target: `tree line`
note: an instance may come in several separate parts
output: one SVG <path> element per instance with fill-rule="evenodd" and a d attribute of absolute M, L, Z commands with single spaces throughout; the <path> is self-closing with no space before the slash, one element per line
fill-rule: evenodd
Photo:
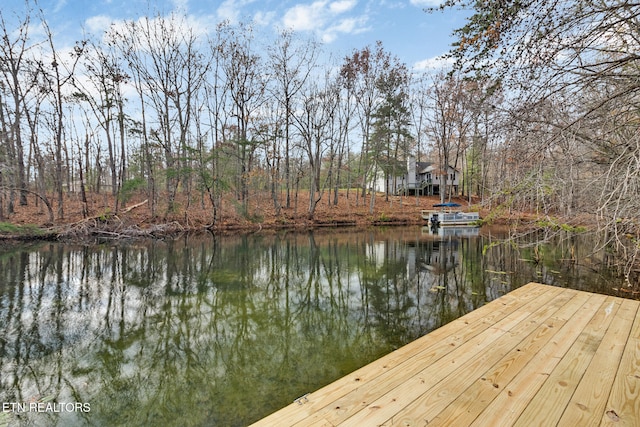
<path fill-rule="evenodd" d="M 222 22 L 205 31 L 190 25 L 187 17 L 176 14 L 148 16 L 112 24 L 103 34 L 88 35 L 70 48 L 61 48 L 42 11 L 28 9 L 22 14 L 0 16 L 0 220 L 10 218 L 18 204 L 43 203 L 52 221 L 65 219 L 65 194 L 107 193 L 113 196 L 113 210 L 118 213 L 137 190 L 147 193 L 151 214 L 161 216 L 176 210 L 176 198 L 183 194 L 188 203 L 207 203 L 211 208 L 212 222 L 218 221 L 222 195 L 233 194 L 243 215 L 253 214 L 252 194 L 268 194 L 276 213 L 299 206 L 298 190 L 308 190 L 302 204 L 311 219 L 323 194 L 338 204 L 338 189 L 347 188 L 358 203 L 375 203 L 375 197 L 364 200 L 376 177 L 401 175 L 406 156 L 435 160 L 443 176 L 450 165 L 463 175 L 462 195 L 477 196 L 490 210 L 530 210 L 550 217 L 587 215 L 598 220 L 604 243 L 615 245 L 623 255 L 628 278 L 634 270 L 639 249 L 637 216 L 639 200 L 640 142 L 638 131 L 638 5 L 628 1 L 573 0 L 564 2 L 447 0 L 442 8 L 463 6 L 473 11 L 466 26 L 456 31 L 457 41 L 448 56 L 456 63 L 452 68 L 426 71 L 412 70 L 380 43 L 358 48 L 342 58 L 332 57 L 318 41 L 286 29 L 266 38 L 249 24 Z"/>
<path fill-rule="evenodd" d="M 419 160 L 437 151 L 441 168 L 466 166 L 471 130 L 469 123 L 480 109 L 482 86 L 443 73 L 415 72 L 384 48 L 381 42 L 358 49 L 343 58 L 333 59 L 318 42 L 286 29 L 269 38 L 261 37 L 250 24 L 222 22 L 205 32 L 189 25 L 188 18 L 179 14 L 159 15 L 115 23 L 102 34 L 86 36 L 71 48 L 61 48 L 41 11 L 28 10 L 24 15 L 0 16 L 0 165 L 0 219 L 10 218 L 17 205 L 27 205 L 31 193 L 34 202 L 46 205 L 51 222 L 65 219 L 65 194 L 78 194 L 85 203 L 87 192 L 112 194 L 116 214 L 136 190 L 147 192 L 151 214 L 163 215 L 174 210 L 176 197 L 183 192 L 188 201 L 201 199 L 211 206 L 212 221 L 216 221 L 222 195 L 232 193 L 238 201 L 239 211 L 250 216 L 251 192 L 269 194 L 276 213 L 298 204 L 298 190 L 308 190 L 308 199 L 302 202 L 311 219 L 323 194 L 330 194 L 337 205 L 339 188 L 356 189 L 351 194 L 360 204 L 378 176 L 403 175 L 402 165 L 408 155 L 417 155 Z M 159 198 L 166 200 L 159 213 Z"/>
<path fill-rule="evenodd" d="M 597 220 L 602 244 L 613 248 L 628 286 L 639 285 L 640 225 L 637 220 L 640 204 L 640 81 L 639 77 L 640 63 L 640 3 L 626 0 L 512 1 L 493 0 L 482 2 L 463 0 L 448 0 L 441 6 L 472 8 L 473 12 L 466 25 L 455 32 L 458 41 L 449 55 L 456 63 L 454 69 L 474 79 L 491 81 L 505 96 L 505 102 L 495 107 L 505 110 L 502 121 L 505 138 L 502 148 L 508 155 L 509 179 L 505 180 L 498 194 L 547 214 L 560 213 L 571 216 L 588 216 Z"/>

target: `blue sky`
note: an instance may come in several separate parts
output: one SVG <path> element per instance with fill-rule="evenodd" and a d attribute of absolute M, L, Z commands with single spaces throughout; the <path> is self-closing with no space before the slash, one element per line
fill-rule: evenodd
<path fill-rule="evenodd" d="M 454 10 L 430 14 L 423 11 L 426 6 L 437 5 L 440 0 L 251 0 L 162 0 L 158 1 L 138 0 L 39 0 L 38 4 L 54 32 L 68 43 L 81 38 L 82 30 L 97 34 L 115 20 L 132 19 L 159 11 L 164 14 L 177 9 L 191 18 L 194 25 L 213 26 L 222 20 L 252 22 L 265 31 L 271 31 L 277 28 L 291 28 L 303 34 L 312 34 L 324 44 L 324 50 L 342 58 L 355 49 L 371 46 L 378 40 L 382 41 L 386 50 L 397 56 L 411 68 L 420 69 L 448 50 L 453 40 L 450 35 L 454 29 L 462 26 L 467 12 Z M 13 11 L 23 11 L 25 0 L 3 0 L 2 12 L 5 20 L 11 17 Z"/>

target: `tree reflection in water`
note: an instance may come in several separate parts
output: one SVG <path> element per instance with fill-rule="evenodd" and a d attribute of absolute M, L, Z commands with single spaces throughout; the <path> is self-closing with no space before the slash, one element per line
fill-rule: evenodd
<path fill-rule="evenodd" d="M 91 404 L 89 413 L 9 413 L 10 422 L 27 425 L 220 425 L 225 426 L 246 425 L 310 392 L 519 286 L 533 280 L 579 288 L 590 282 L 606 291 L 604 277 L 565 260 L 567 251 L 589 246 L 576 241 L 545 247 L 547 261 L 529 262 L 532 254 L 509 245 L 492 245 L 502 237 L 485 230 L 465 236 L 440 236 L 415 227 L 383 231 L 231 237 L 192 236 L 173 241 L 152 241 L 80 246 L 50 243 L 6 249 L 0 252 L 0 396 L 1 402 L 86 402 Z"/>

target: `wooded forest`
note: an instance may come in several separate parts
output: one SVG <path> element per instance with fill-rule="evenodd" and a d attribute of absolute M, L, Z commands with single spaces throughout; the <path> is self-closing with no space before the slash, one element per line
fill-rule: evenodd
<path fill-rule="evenodd" d="M 587 217 L 595 222 L 605 244 L 617 252 L 628 285 L 638 282 L 640 179 L 640 20 L 640 3 L 624 0 L 519 1 L 515 0 L 451 0 L 424 13 L 438 13 L 441 8 L 462 7 L 473 11 L 465 27 L 458 29 L 445 69 L 418 72 L 402 62 L 381 43 L 356 48 L 344 58 L 333 58 L 318 41 L 286 29 L 272 37 L 263 37 L 248 23 L 221 22 L 204 32 L 191 27 L 186 16 L 156 14 L 114 24 L 103 34 L 87 34 L 72 47 L 61 46 L 42 12 L 28 2 L 23 14 L 0 13 L 0 220 L 9 222 L 18 205 L 44 204 L 51 224 L 65 220 L 65 195 L 76 194 L 86 203 L 86 194 L 111 194 L 114 213 L 120 212 L 135 193 L 144 192 L 151 214 L 160 218 L 175 209 L 178 196 L 210 205 L 212 223 L 217 222 L 221 197 L 232 194 L 242 215 L 253 213 L 252 196 L 266 193 L 275 212 L 290 209 L 300 190 L 305 190 L 305 208 L 310 219 L 323 195 L 336 197 L 339 189 L 350 188 L 359 204 L 377 176 L 396 176 L 408 155 L 437 162 L 443 172 L 448 164 L 462 173 L 461 193 L 493 212 L 529 211 L 560 225 L 554 218 Z"/>

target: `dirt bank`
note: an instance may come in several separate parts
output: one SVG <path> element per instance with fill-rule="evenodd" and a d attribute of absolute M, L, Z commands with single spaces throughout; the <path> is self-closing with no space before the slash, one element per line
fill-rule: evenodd
<path fill-rule="evenodd" d="M 311 219 L 308 214 L 309 198 L 308 192 L 300 192 L 297 197 L 292 194 L 290 208 L 284 207 L 284 193 L 282 197 L 282 206 L 276 207 L 269 195 L 253 195 L 246 206 L 246 215 L 241 203 L 230 195 L 223 198 L 217 222 L 213 222 L 213 210 L 207 198 L 198 196 L 189 199 L 182 194 L 178 197 L 173 210 L 167 211 L 166 197 L 160 197 L 153 208 L 145 194 L 139 194 L 116 211 L 113 196 L 92 193 L 83 215 L 83 205 L 77 195 L 68 195 L 64 202 L 64 219 L 55 219 L 53 224 L 48 222 L 49 216 L 43 204 L 32 198 L 27 206 L 16 206 L 13 214 L 3 220 L 4 227 L 0 227 L 0 238 L 24 240 L 41 239 L 80 238 L 95 236 L 109 238 L 132 237 L 166 237 L 178 233 L 208 230 L 218 234 L 263 232 L 281 230 L 305 230 L 338 227 L 351 227 L 364 228 L 378 226 L 420 225 L 425 223 L 420 212 L 441 201 L 438 196 L 388 196 L 376 194 L 372 209 L 370 195 L 357 195 L 356 190 L 341 190 L 336 203 L 333 194 L 325 193 Z M 490 215 L 475 201 L 456 197 L 451 200 L 462 205 L 465 210 L 480 211 L 483 218 Z M 493 215 L 492 222 L 509 222 L 527 215 Z M 54 214 L 58 208 L 53 206 Z"/>

